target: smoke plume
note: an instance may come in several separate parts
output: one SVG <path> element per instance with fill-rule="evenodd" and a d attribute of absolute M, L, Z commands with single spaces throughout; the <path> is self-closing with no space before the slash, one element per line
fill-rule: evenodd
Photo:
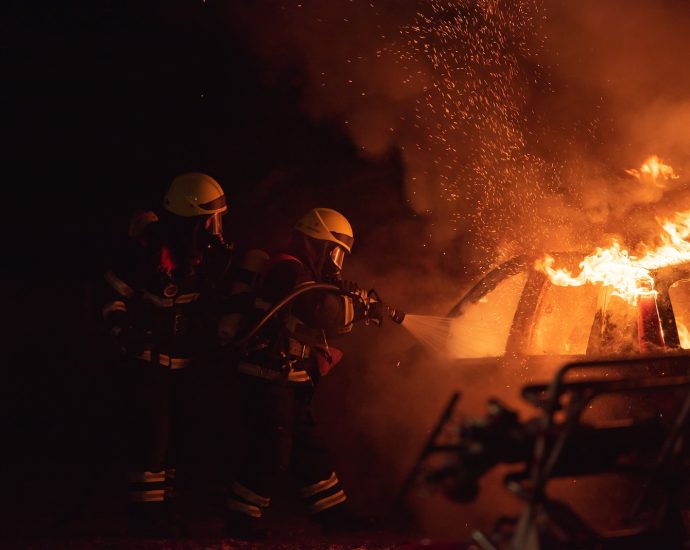
<path fill-rule="evenodd" d="M 338 0 L 327 2 L 297 1 L 282 2 L 270 10 L 260 3 L 233 8 L 233 19 L 265 62 L 267 78 L 292 78 L 302 87 L 303 108 L 311 117 L 341 125 L 363 157 L 375 158 L 398 153 L 403 166 L 405 198 L 411 209 L 428 220 L 428 245 L 440 249 L 457 240 L 470 240 L 473 257 L 489 262 L 521 252 L 587 248 L 613 233 L 633 242 L 655 229 L 654 218 L 677 206 L 680 199 L 690 206 L 685 177 L 667 188 L 650 191 L 624 171 L 639 166 L 648 155 L 658 154 L 682 175 L 686 173 L 690 104 L 686 92 L 690 74 L 681 58 L 690 22 L 682 2 L 570 2 L 554 0 L 423 0 L 392 1 Z"/>

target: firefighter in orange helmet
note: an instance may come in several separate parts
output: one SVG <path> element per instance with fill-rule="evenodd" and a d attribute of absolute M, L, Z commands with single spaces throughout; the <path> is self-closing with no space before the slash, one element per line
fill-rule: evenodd
<path fill-rule="evenodd" d="M 176 459 L 185 451 L 182 447 L 192 405 L 189 393 L 189 379 L 198 363 L 201 322 L 205 301 L 223 277 L 225 268 L 217 269 L 223 262 L 209 261 L 223 256 L 226 268 L 230 261 L 230 248 L 223 239 L 222 217 L 227 211 L 225 194 L 216 180 L 203 173 L 186 173 L 175 178 L 166 192 L 160 217 L 152 212 L 139 213 L 132 217 L 128 238 L 111 260 L 110 268 L 105 275 L 105 297 L 102 311 L 104 321 L 120 352 L 126 394 L 129 473 L 128 508 L 130 534 L 137 536 L 163 536 L 175 534 L 176 526 L 171 522 Z"/>
<path fill-rule="evenodd" d="M 263 326 L 245 346 L 238 365 L 239 403 L 245 432 L 240 438 L 242 455 L 226 497 L 226 530 L 229 535 L 245 538 L 257 538 L 263 535 L 260 519 L 269 505 L 275 479 L 281 470 L 288 470 L 298 483 L 300 494 L 311 516 L 326 529 L 353 527 L 357 523 L 347 507 L 347 497 L 333 468 L 327 451 L 316 432 L 311 410 L 311 401 L 317 383 L 343 355 L 328 342 L 333 338 L 350 332 L 354 322 L 367 319 L 381 322 L 383 309 L 366 301 L 366 294 L 353 285 L 341 281 L 341 272 L 345 257 L 351 252 L 354 241 L 352 227 L 343 215 L 333 209 L 317 208 L 308 212 L 295 226 L 290 248 L 270 260 L 258 292 L 254 321 L 294 291 L 312 283 L 333 283 L 346 290 L 337 292 L 319 289 L 301 295 Z"/>

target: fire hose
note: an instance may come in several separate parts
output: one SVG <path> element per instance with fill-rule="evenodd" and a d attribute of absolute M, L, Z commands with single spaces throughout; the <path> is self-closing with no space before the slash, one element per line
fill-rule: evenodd
<path fill-rule="evenodd" d="M 326 290 L 338 293 L 343 294 L 342 290 L 339 286 L 328 283 L 308 283 L 299 287 L 283 298 L 272 307 L 241 340 L 236 343 L 238 347 L 242 346 L 248 343 L 269 320 L 285 307 L 298 297 L 307 292 L 315 290 Z M 394 322 L 398 324 L 402 324 L 405 317 L 405 313 L 398 309 L 386 306 L 387 316 Z M 375 293 L 369 293 L 374 295 L 368 298 L 369 305 L 380 301 Z M 351 293 L 343 293 L 347 296 Z"/>

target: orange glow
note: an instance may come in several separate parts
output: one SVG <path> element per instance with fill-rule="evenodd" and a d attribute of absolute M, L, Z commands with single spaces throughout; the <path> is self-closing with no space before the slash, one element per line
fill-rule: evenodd
<path fill-rule="evenodd" d="M 674 171 L 672 167 L 663 163 L 659 156 L 653 155 L 646 160 L 639 170 L 633 169 L 626 170 L 626 172 L 641 181 L 651 183 L 660 187 L 664 186 L 664 181 L 671 179 L 678 179 L 679 177 Z"/>
<path fill-rule="evenodd" d="M 639 295 L 638 334 L 640 351 L 650 353 L 665 347 L 665 342 L 656 302 L 656 296 L 654 292 L 647 292 Z"/>
<path fill-rule="evenodd" d="M 613 288 L 612 294 L 620 297 L 632 305 L 636 305 L 640 295 L 654 291 L 654 281 L 650 273 L 651 270 L 674 265 L 690 261 L 690 244 L 687 240 L 690 236 L 690 210 L 676 213 L 671 219 L 660 220 L 660 233 L 655 248 L 645 244 L 640 245 L 638 255 L 633 255 L 616 240 L 607 248 L 597 247 L 593 253 L 583 259 L 579 264 L 580 272 L 576 275 L 563 268 L 555 268 L 555 259 L 547 254 L 535 263 L 535 268 L 545 273 L 554 285 L 565 286 L 580 286 L 586 284 L 599 284 Z M 669 166 L 657 163 L 653 164 L 647 161 L 642 170 L 647 167 L 650 174 L 658 173 L 665 177 L 676 177 L 662 174 L 673 174 L 673 169 Z"/>
<path fill-rule="evenodd" d="M 682 322 L 676 321 L 677 325 L 678 333 L 680 341 L 680 344 L 683 349 L 690 349 L 690 332 L 686 326 Z"/>
<path fill-rule="evenodd" d="M 502 281 L 496 288 L 470 307 L 463 311 L 461 315 L 451 319 L 447 340 L 447 350 L 453 357 L 460 358 L 500 357 L 505 351 L 513 319 L 518 302 L 527 279 L 527 272 L 521 272 Z"/>

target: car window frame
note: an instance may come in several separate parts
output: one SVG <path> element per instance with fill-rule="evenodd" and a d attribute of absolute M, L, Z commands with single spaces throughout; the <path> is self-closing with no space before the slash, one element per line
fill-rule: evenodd
<path fill-rule="evenodd" d="M 504 353 L 496 357 L 520 360 L 526 357 L 541 357 L 537 355 L 530 355 L 528 351 L 536 314 L 541 300 L 551 285 L 546 275 L 542 272 L 534 269 L 535 257 L 527 255 L 519 255 L 497 266 L 481 278 L 460 300 L 448 313 L 446 317 L 459 317 L 467 307 L 478 302 L 507 278 L 523 272 L 528 274 L 520 296 L 510 327 Z M 558 263 L 566 261 L 573 261 L 582 257 L 582 253 L 572 252 L 550 253 Z M 580 357 L 585 357 L 585 354 L 562 354 L 563 358 Z"/>

